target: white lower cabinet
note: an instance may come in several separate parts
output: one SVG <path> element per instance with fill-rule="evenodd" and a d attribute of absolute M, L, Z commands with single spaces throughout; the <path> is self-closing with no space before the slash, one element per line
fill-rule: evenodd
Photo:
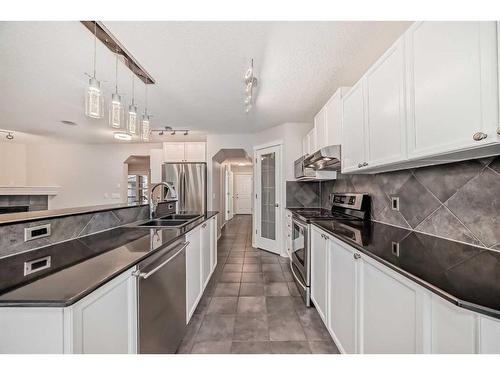
<path fill-rule="evenodd" d="M 211 218 L 209 222 L 210 230 L 210 258 L 211 270 L 211 274 L 213 273 L 217 265 L 217 215 L 216 215 Z"/>
<path fill-rule="evenodd" d="M 311 231 L 311 299 L 322 320 L 326 323 L 327 301 L 327 285 L 328 287 L 327 272 L 328 240 L 325 234 L 313 227 Z"/>
<path fill-rule="evenodd" d="M 201 261 L 202 263 L 201 268 L 202 278 L 201 276 L 202 282 L 202 289 L 204 289 L 208 283 L 212 271 L 211 258 L 211 233 L 210 229 L 209 222 L 205 222 L 205 223 L 201 225 Z"/>
<path fill-rule="evenodd" d="M 334 238 L 329 241 L 328 264 L 328 322 L 327 326 L 341 352 L 350 354 L 357 352 L 357 273 L 357 263 L 354 258 L 354 250 L 348 246 L 344 245 Z"/>
<path fill-rule="evenodd" d="M 73 305 L 65 311 L 65 321 L 72 321 L 72 328 L 69 352 L 74 353 L 80 353 L 84 354 L 91 353 L 137 353 L 137 318 L 136 279 L 132 274 L 132 270 L 129 270 Z"/>
<path fill-rule="evenodd" d="M 136 278 L 132 274 L 134 267 L 114 279 L 71 306 L 66 308 L 38 308 L 22 307 L 4 308 L 0 309 L 0 353 L 41 353 L 106 354 L 124 354 L 137 352 Z"/>
<path fill-rule="evenodd" d="M 364 353 L 368 354 L 399 353 L 500 353 L 500 320 L 485 316 L 457 306 L 377 261 L 312 225 L 311 236 L 311 294 L 313 302 L 339 349 L 343 353 Z"/>
<path fill-rule="evenodd" d="M 424 292 L 417 285 L 400 275 L 368 257 L 361 257 L 359 264 L 359 283 L 360 325 L 360 353 L 423 353 L 422 335 L 423 331 L 423 318 L 424 314 L 423 305 Z"/>
<path fill-rule="evenodd" d="M 202 286 L 202 271 L 201 264 L 202 266 L 201 245 L 201 227 L 197 227 L 187 234 L 186 239 L 189 243 L 186 249 L 186 300 L 187 306 L 186 310 L 187 316 L 187 322 L 189 322 L 191 317 L 195 310 L 202 294 L 203 289 Z"/>

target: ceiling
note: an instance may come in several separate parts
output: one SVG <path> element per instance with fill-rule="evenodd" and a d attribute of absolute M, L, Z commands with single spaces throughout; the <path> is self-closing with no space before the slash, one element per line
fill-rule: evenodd
<path fill-rule="evenodd" d="M 314 115 L 339 86 L 352 85 L 411 23 L 405 22 L 133 22 L 115 21 L 103 23 L 155 79 L 157 83 L 149 88 L 149 108 L 153 116 L 153 127 L 171 126 L 175 128 L 195 130 L 194 136 L 207 133 L 251 133 L 286 122 L 311 122 Z M 9 129 L 76 142 L 90 143 L 113 142 L 107 119 L 97 120 L 86 118 L 83 113 L 84 95 L 87 79 L 84 73 L 92 71 L 93 38 L 91 33 L 79 22 L 0 22 L 0 86 L 4 94 L 0 104 L 0 128 Z M 98 42 L 97 59 L 97 77 L 103 82 L 107 98 L 114 88 L 114 55 Z M 247 115 L 243 107 L 244 91 L 243 76 L 252 58 L 255 62 L 255 70 L 259 81 L 255 107 Z M 128 102 L 131 97 L 131 72 L 121 63 L 119 73 L 119 90 Z M 136 100 L 143 109 L 144 85 L 136 78 Z M 62 125 L 61 120 L 74 121 L 76 126 Z"/>

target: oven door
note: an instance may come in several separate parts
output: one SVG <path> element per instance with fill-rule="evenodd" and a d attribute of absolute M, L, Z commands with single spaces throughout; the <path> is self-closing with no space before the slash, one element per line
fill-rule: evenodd
<path fill-rule="evenodd" d="M 299 275 L 305 284 L 306 288 L 310 285 L 310 281 L 308 269 L 309 265 L 309 249 L 308 228 L 307 224 L 293 218 L 292 223 L 292 252 L 291 256 L 293 265 L 295 270 L 299 273 Z"/>

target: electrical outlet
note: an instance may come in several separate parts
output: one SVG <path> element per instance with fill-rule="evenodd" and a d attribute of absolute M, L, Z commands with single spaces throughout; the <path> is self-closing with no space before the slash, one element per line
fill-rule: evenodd
<path fill-rule="evenodd" d="M 399 257 L 400 253 L 400 248 L 399 243 L 395 242 L 392 242 L 391 249 L 392 254 L 397 257 Z"/>
<path fill-rule="evenodd" d="M 391 197 L 391 209 L 395 211 L 400 211 L 400 202 L 399 197 Z"/>

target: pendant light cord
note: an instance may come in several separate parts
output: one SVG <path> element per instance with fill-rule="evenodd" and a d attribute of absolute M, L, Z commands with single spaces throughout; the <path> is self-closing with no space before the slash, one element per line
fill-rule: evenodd
<path fill-rule="evenodd" d="M 115 89 L 117 95 L 118 93 L 118 54 L 116 51 L 115 55 L 116 55 L 115 72 Z"/>
<path fill-rule="evenodd" d="M 96 48 L 97 42 L 96 44 L 97 38 L 96 34 L 97 30 L 97 21 L 94 21 L 94 48 L 93 65 L 93 78 L 97 77 L 96 76 Z"/>

